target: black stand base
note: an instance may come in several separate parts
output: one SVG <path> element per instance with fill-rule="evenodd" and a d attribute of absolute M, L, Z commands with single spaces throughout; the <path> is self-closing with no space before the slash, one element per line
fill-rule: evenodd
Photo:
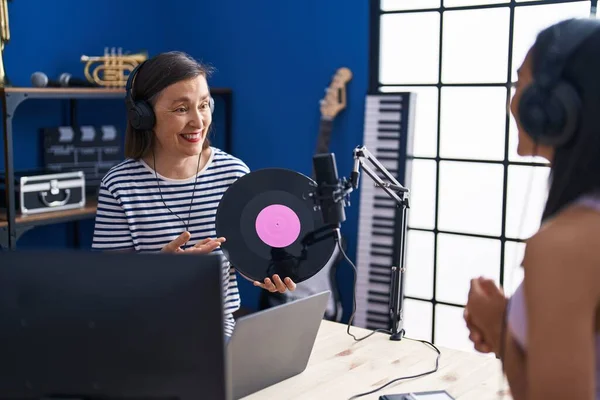
<path fill-rule="evenodd" d="M 394 341 L 398 341 L 402 340 L 402 339 L 405 334 L 405 332 L 403 328 L 401 331 L 396 333 L 392 333 L 390 337 L 390 340 Z"/>

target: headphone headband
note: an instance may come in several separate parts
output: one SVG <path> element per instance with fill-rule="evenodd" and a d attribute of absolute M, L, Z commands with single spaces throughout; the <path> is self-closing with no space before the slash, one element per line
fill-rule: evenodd
<path fill-rule="evenodd" d="M 126 93 L 126 101 L 132 106 L 135 104 L 132 93 L 134 80 L 136 75 L 141 67 L 146 61 L 147 60 L 145 60 L 140 63 L 134 67 L 134 68 L 128 76 L 126 83 L 125 89 Z"/>
<path fill-rule="evenodd" d="M 142 61 L 142 62 L 135 66 L 131 73 L 130 73 L 126 82 L 126 86 L 125 88 L 127 93 L 131 93 L 131 91 L 133 87 L 133 83 L 135 79 L 135 77 L 137 73 L 141 67 L 146 61 L 147 60 Z"/>
<path fill-rule="evenodd" d="M 534 71 L 534 77 L 539 81 L 540 85 L 550 85 L 560 79 L 563 72 L 569 59 L 585 40 L 587 40 L 600 26 L 599 20 L 589 18 L 581 19 L 572 18 L 556 24 L 550 28 L 550 41 L 547 53 L 540 58 L 537 66 Z"/>
<path fill-rule="evenodd" d="M 533 83 L 523 91 L 519 105 L 519 118 L 524 128 L 533 138 L 537 143 L 556 147 L 565 145 L 574 135 L 577 129 L 581 104 L 581 99 L 577 90 L 571 83 L 564 80 L 562 76 L 569 60 L 573 54 L 582 44 L 587 39 L 600 28 L 600 23 L 597 19 L 586 18 L 578 19 L 572 18 L 556 24 L 538 36 L 538 45 L 548 43 L 548 47 L 540 52 L 533 69 Z"/>
<path fill-rule="evenodd" d="M 136 66 L 129 75 L 126 84 L 126 103 L 128 114 L 128 119 L 133 128 L 137 130 L 147 131 L 152 129 L 155 124 L 155 115 L 151 105 L 147 101 L 143 100 L 134 101 L 133 96 L 133 87 L 135 78 L 141 66 L 145 64 L 146 60 Z"/>

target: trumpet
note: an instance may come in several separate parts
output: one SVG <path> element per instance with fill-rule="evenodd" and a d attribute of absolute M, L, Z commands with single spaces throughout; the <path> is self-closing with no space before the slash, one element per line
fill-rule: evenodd
<path fill-rule="evenodd" d="M 85 62 L 84 74 L 87 80 L 100 86 L 108 88 L 120 88 L 125 87 L 129 75 L 137 65 L 148 59 L 148 54 L 144 52 L 133 54 L 123 54 L 121 48 L 115 49 L 111 49 L 105 48 L 104 55 L 95 57 L 83 55 L 81 57 L 81 62 Z M 97 65 L 92 69 L 93 63 L 102 63 Z"/>
<path fill-rule="evenodd" d="M 11 0 L 0 0 L 0 87 L 8 86 L 8 79 L 6 75 L 4 66 L 3 55 L 5 44 L 9 42 L 10 38 L 9 18 L 8 13 L 8 2 Z"/>

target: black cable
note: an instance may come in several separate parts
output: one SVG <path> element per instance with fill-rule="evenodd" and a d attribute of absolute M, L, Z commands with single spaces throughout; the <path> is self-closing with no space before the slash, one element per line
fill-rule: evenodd
<path fill-rule="evenodd" d="M 415 339 L 404 337 L 404 339 L 420 342 L 429 346 L 437 353 L 435 364 L 435 367 L 431 370 L 415 375 L 396 378 L 385 384 L 371 391 L 363 393 L 357 394 L 348 399 L 351 400 L 377 392 L 394 383 L 400 381 L 422 377 L 437 372 L 439 365 L 439 361 L 441 354 L 440 350 L 433 344 L 425 340 Z M 347 326 L 347 334 L 351 336 L 356 342 L 361 341 L 369 337 L 378 332 L 392 335 L 389 330 L 379 329 L 375 330 L 362 338 L 358 338 L 350 333 L 350 328 L 356 312 L 356 292 L 357 270 L 355 265 L 346 254 L 341 245 L 338 239 L 337 243 L 342 255 L 354 270 L 353 291 L 353 306 L 352 313 Z"/>
<path fill-rule="evenodd" d="M 195 190 L 197 182 L 202 152 L 199 153 L 198 159 L 197 168 L 195 176 L 194 186 L 193 187 L 192 196 L 188 213 L 188 218 L 187 225 L 181 218 L 181 217 L 170 209 L 166 203 L 162 195 L 157 174 L 155 157 L 154 148 L 152 149 L 153 155 L 153 167 L 155 174 L 156 181 L 160 196 L 163 203 L 168 210 L 181 221 L 185 228 L 188 233 L 189 231 L 189 224 L 191 217 L 191 211 L 195 194 Z"/>
<path fill-rule="evenodd" d="M 341 245 L 339 240 L 337 240 L 337 244 L 343 256 L 353 269 L 354 270 L 353 289 L 353 304 L 352 313 L 349 319 L 347 326 L 347 334 L 351 336 L 356 341 L 361 341 L 369 337 L 378 332 L 383 333 L 391 334 L 389 330 L 379 329 L 375 330 L 369 334 L 361 338 L 358 338 L 351 333 L 350 332 L 350 328 L 356 312 L 356 293 L 357 273 L 357 269 L 353 262 L 349 258 Z"/>
<path fill-rule="evenodd" d="M 430 346 L 435 350 L 437 354 L 434 368 L 428 371 L 418 374 L 410 376 L 401 377 L 394 379 L 387 383 L 371 391 L 363 393 L 358 394 L 351 397 L 347 400 L 351 400 L 377 392 L 392 384 L 402 380 L 412 379 L 421 377 L 437 372 L 439 365 L 439 361 L 441 354 L 440 350 L 436 346 L 429 342 L 424 340 L 411 339 L 405 337 L 405 339 L 422 342 L 423 343 Z"/>

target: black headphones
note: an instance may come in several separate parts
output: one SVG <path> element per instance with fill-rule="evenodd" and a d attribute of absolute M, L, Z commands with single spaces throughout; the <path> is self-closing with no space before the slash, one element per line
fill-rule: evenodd
<path fill-rule="evenodd" d="M 534 81 L 529 87 L 525 88 L 519 103 L 519 119 L 526 132 L 531 135 L 536 143 L 558 147 L 564 145 L 572 138 L 577 128 L 582 102 L 579 94 L 573 85 L 562 79 L 562 74 L 568 59 L 582 43 L 600 28 L 600 22 L 594 19 L 569 19 L 554 26 L 551 30 L 550 44 L 547 53 L 539 59 L 539 64 L 533 73 Z"/>
<path fill-rule="evenodd" d="M 146 61 L 143 62 L 137 65 L 129 75 L 126 84 L 126 103 L 128 115 L 128 119 L 135 130 L 149 130 L 153 129 L 156 121 L 155 115 L 152 107 L 146 100 L 134 100 L 132 94 L 132 90 L 134 82 L 135 76 L 139 70 Z M 212 114 L 214 111 L 214 100 L 211 96 L 209 99 L 209 106 Z"/>

